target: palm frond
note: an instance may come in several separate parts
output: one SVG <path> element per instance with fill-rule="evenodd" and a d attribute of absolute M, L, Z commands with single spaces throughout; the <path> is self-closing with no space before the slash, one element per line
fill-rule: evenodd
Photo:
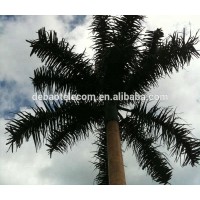
<path fill-rule="evenodd" d="M 32 78 L 31 77 L 34 88 L 38 93 L 39 90 L 42 94 L 47 88 L 47 92 L 50 93 L 54 93 L 54 91 L 58 93 L 68 93 L 70 90 L 73 94 L 75 85 L 65 74 L 58 73 L 54 70 L 52 68 L 48 68 L 44 66 L 41 67 L 34 70 L 34 78 Z"/>
<path fill-rule="evenodd" d="M 146 32 L 144 36 L 143 43 L 145 48 L 144 51 L 145 54 L 151 54 L 151 55 L 156 53 L 157 49 L 162 45 L 162 37 L 164 37 L 164 33 L 163 33 L 162 29 L 157 29 L 154 31 L 146 31 Z"/>
<path fill-rule="evenodd" d="M 113 39 L 112 27 L 111 29 L 111 23 L 112 17 L 108 15 L 96 15 L 94 16 L 93 17 L 93 21 L 90 27 L 90 28 L 92 31 L 93 35 L 92 39 L 94 40 L 94 44 L 93 47 L 95 51 L 95 53 L 94 57 L 96 61 L 96 63 L 99 63 L 103 58 L 106 50 L 114 45 L 112 41 Z"/>
<path fill-rule="evenodd" d="M 196 50 L 194 46 L 198 43 L 199 40 L 198 35 L 198 31 L 194 36 L 190 35 L 187 39 L 185 35 L 185 31 L 183 31 L 182 35 L 176 32 L 172 35 L 169 36 L 169 40 L 168 38 L 164 46 L 163 44 L 158 52 L 158 62 L 160 66 L 163 66 L 163 70 L 165 74 L 172 73 L 174 68 L 177 72 L 181 67 L 182 69 L 185 64 L 189 65 L 190 62 L 193 56 L 194 57 L 199 58 L 200 54 L 199 54 L 198 50 Z"/>
<path fill-rule="evenodd" d="M 158 103 L 148 110 L 148 101 L 144 102 L 140 101 L 136 101 L 134 107 L 131 112 L 131 116 L 134 118 L 134 122 L 149 134 L 150 134 L 156 139 L 167 145 L 168 150 L 170 150 L 173 156 L 175 154 L 175 161 L 183 159 L 182 166 L 189 164 L 193 166 L 199 163 L 200 159 L 200 140 L 192 137 L 191 131 L 186 124 L 183 124 L 177 121 L 182 119 L 177 116 L 176 112 L 170 107 L 164 108 L 159 108 Z"/>
<path fill-rule="evenodd" d="M 48 93 L 59 93 L 66 94 L 69 92 L 72 94 L 98 94 L 100 90 L 99 87 L 98 83 L 96 80 L 95 75 L 94 73 L 89 76 L 85 76 L 85 74 L 77 73 L 79 74 L 71 74 L 67 72 L 58 71 L 48 67 L 44 66 L 41 67 L 34 70 L 34 77 L 30 79 L 32 79 L 32 81 L 34 88 L 37 92 L 39 91 L 43 93 L 46 88 Z"/>
<path fill-rule="evenodd" d="M 161 47 L 162 43 L 162 38 L 164 34 L 163 33 L 161 29 L 158 29 L 154 31 L 146 31 L 142 43 L 143 43 L 142 47 L 145 49 L 141 50 L 144 52 L 138 56 L 140 60 L 138 64 L 134 69 L 133 67 L 133 75 L 129 77 L 130 79 L 128 83 L 128 87 L 127 88 L 128 92 L 130 92 L 129 90 L 136 92 L 140 94 L 147 90 L 150 86 L 154 86 L 157 84 L 157 80 L 158 76 L 161 76 L 162 74 L 157 64 L 157 52 L 160 47 Z M 134 90 L 131 89 L 134 87 Z"/>
<path fill-rule="evenodd" d="M 107 152 L 107 144 L 106 133 L 104 129 L 102 128 L 103 129 L 99 129 L 97 135 L 97 139 L 94 144 L 96 144 L 98 149 L 97 150 L 95 153 L 94 157 L 96 160 L 97 161 L 93 162 L 94 165 L 96 170 L 98 170 L 98 173 L 95 179 L 95 182 L 99 185 L 108 185 L 109 183 L 108 172 L 108 168 L 107 163 L 108 165 Z"/>
<path fill-rule="evenodd" d="M 142 24 L 144 20 L 144 16 L 140 15 L 122 15 L 124 16 L 116 17 L 114 19 L 114 24 L 115 36 L 114 41 L 115 45 L 123 47 L 123 46 L 126 47 L 134 45 L 138 44 L 137 43 L 140 39 L 139 35 L 140 35 L 143 29 L 143 25 Z"/>
<path fill-rule="evenodd" d="M 63 153 L 73 146 L 76 142 L 82 140 L 80 139 L 85 139 L 89 137 L 89 132 L 93 132 L 93 125 L 96 123 L 91 121 L 88 122 L 88 119 L 84 118 L 85 119 L 77 119 L 79 118 L 72 120 L 72 122 L 68 124 L 62 125 L 61 125 L 59 129 L 53 130 L 53 131 L 49 133 L 46 146 L 48 147 L 48 152 L 52 157 L 52 153 L 56 151 Z"/>
<path fill-rule="evenodd" d="M 93 79 L 94 74 L 90 60 L 85 58 L 85 52 L 78 54 L 73 52 L 73 47 L 70 47 L 69 43 L 63 39 L 59 42 L 57 37 L 57 33 L 54 31 L 46 32 L 44 27 L 38 31 L 38 39 L 34 40 L 26 40 L 31 44 L 32 50 L 30 55 L 36 54 L 41 60 L 41 61 L 45 63 L 46 68 L 46 72 L 52 73 L 53 71 L 60 76 L 64 75 L 69 78 L 76 80 L 82 80 L 81 83 L 78 81 L 72 83 L 68 85 L 68 88 L 74 90 L 74 88 L 79 89 L 80 85 L 88 87 L 95 85 L 94 78 Z M 40 72 L 44 72 L 44 67 L 39 70 L 35 70 L 35 76 Z M 38 83 L 43 82 L 40 79 Z M 40 88 L 44 88 L 42 84 Z M 85 78 L 88 81 L 84 81 Z M 90 85 L 87 83 L 90 82 Z"/>
<path fill-rule="evenodd" d="M 137 57 L 139 53 L 139 48 L 136 43 L 139 39 L 139 36 L 142 29 L 141 26 L 141 21 L 143 20 L 143 16 L 133 15 L 135 16 L 123 16 L 119 17 L 109 16 L 95 16 L 91 27 L 94 35 L 94 48 L 96 52 L 94 57 L 96 62 L 95 65 L 96 74 L 97 74 L 105 93 L 109 93 L 110 90 L 116 93 L 120 91 L 123 91 L 126 85 L 126 81 L 133 69 L 138 63 Z"/>
<path fill-rule="evenodd" d="M 172 36 L 171 34 L 168 39 L 161 41 L 163 34 L 161 29 L 157 29 L 156 31 L 152 32 L 147 32 L 146 38 L 144 40 L 144 44 L 147 44 L 141 57 L 140 67 L 136 68 L 134 74 L 130 78 L 127 88 L 128 94 L 136 92 L 140 94 L 144 93 L 144 92 L 149 90 L 151 86 L 156 86 L 158 79 L 166 75 L 170 75 L 174 70 L 178 71 L 179 69 L 184 67 L 185 64 L 189 64 L 193 56 L 199 58 L 200 54 L 194 47 L 198 41 L 197 32 L 194 36 L 190 35 L 188 39 L 186 39 L 184 31 L 182 35 L 175 32 Z"/>
<path fill-rule="evenodd" d="M 69 138 L 68 143 L 74 144 L 76 138 L 72 133 L 72 127 L 77 128 L 73 125 L 78 122 L 80 124 L 82 132 L 81 133 L 75 132 L 77 134 L 77 138 L 80 138 L 83 133 L 87 136 L 86 128 L 94 123 L 98 123 L 102 121 L 103 113 L 101 104 L 93 104 L 89 102 L 88 103 L 80 101 L 78 102 L 57 102 L 53 101 L 53 103 L 44 100 L 44 108 L 36 106 L 36 108 L 32 108 L 34 115 L 27 112 L 22 112 L 18 113 L 18 119 L 14 119 L 9 122 L 6 127 L 7 133 L 10 133 L 7 144 L 9 144 L 12 151 L 15 144 L 16 148 L 20 148 L 25 138 L 27 142 L 32 135 L 35 144 L 36 150 L 40 147 L 45 138 L 50 141 L 53 133 L 57 134 L 56 130 L 57 131 L 63 130 L 63 127 L 71 127 L 71 131 L 67 137 Z"/>
<path fill-rule="evenodd" d="M 103 123 L 103 118 L 104 112 L 102 104 L 95 103 L 89 102 L 79 102 L 76 107 L 74 107 L 72 111 L 71 109 L 71 115 L 68 117 L 72 119 L 70 123 L 62 124 L 59 129 L 53 131 L 49 133 L 47 140 L 48 151 L 51 156 L 54 151 L 62 152 L 60 153 L 62 153 L 68 150 L 68 148 L 75 144 L 77 140 L 78 141 L 83 138 L 85 139 L 89 136 L 89 132 L 94 132 L 94 127 L 95 127 L 99 124 Z M 70 111 L 67 112 L 70 113 Z"/>
<path fill-rule="evenodd" d="M 165 155 L 157 150 L 157 147 L 155 147 L 155 139 L 152 137 L 147 136 L 147 135 L 135 121 L 133 118 L 126 117 L 125 119 L 120 122 L 122 129 L 122 139 L 127 142 L 127 146 L 133 148 L 133 150 L 139 163 L 139 165 L 143 170 L 145 169 L 149 175 L 151 175 L 152 179 L 157 182 L 164 184 L 168 184 L 170 179 L 171 179 L 172 173 L 172 168 L 169 163 Z"/>

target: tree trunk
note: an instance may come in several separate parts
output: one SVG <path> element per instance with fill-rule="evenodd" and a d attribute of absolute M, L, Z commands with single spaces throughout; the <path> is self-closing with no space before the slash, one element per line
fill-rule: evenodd
<path fill-rule="evenodd" d="M 109 181 L 109 185 L 126 185 L 125 176 L 123 161 L 121 146 L 121 142 L 120 135 L 119 126 L 117 118 L 117 110 L 116 105 L 110 102 L 106 105 L 106 125 L 107 143 L 108 163 L 108 171 Z"/>

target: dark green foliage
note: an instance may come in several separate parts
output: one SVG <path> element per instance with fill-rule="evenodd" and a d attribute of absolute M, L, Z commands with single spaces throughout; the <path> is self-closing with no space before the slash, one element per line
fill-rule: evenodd
<path fill-rule="evenodd" d="M 178 161 L 183 155 L 183 161 L 182 166 L 189 164 L 193 166 L 198 163 L 198 161 L 200 158 L 200 140 L 191 137 L 191 132 L 189 128 L 188 130 L 187 124 L 178 123 L 178 120 L 181 120 L 173 109 L 169 107 L 163 108 L 158 107 L 158 103 L 152 107 L 148 111 L 147 107 L 149 102 L 141 102 L 136 101 L 134 107 L 131 112 L 132 123 L 139 126 L 143 130 L 145 130 L 146 134 L 151 135 L 154 139 L 159 140 L 166 145 L 168 150 L 170 150 L 171 154 L 176 156 L 175 161 Z"/>
<path fill-rule="evenodd" d="M 173 157 L 175 154 L 175 161 L 183 160 L 182 166 L 187 166 L 185 165 L 190 164 L 193 166 L 199 162 L 200 158 L 200 140 L 191 137 L 191 133 L 186 124 L 182 124 L 178 123 L 179 118 L 171 107 L 163 108 L 158 107 L 158 103 L 149 109 L 148 108 L 148 102 L 136 101 L 133 109 L 129 110 L 130 115 L 120 121 L 123 141 L 126 141 L 128 146 L 132 147 L 139 161 L 140 166 L 147 169 L 147 173 L 151 175 L 153 179 L 159 182 L 163 182 L 157 177 L 162 177 L 166 174 L 163 184 L 169 178 L 170 180 L 171 174 L 171 168 L 167 168 L 168 163 L 164 155 L 156 150 L 155 145 L 163 143 L 171 153 Z M 144 157 L 147 163 L 157 158 L 157 162 L 151 163 L 153 164 L 145 165 Z M 160 175 L 154 172 L 160 172 L 164 174 Z M 148 159 L 152 156 L 152 160 Z M 160 170 L 154 170 L 159 168 L 160 166 Z M 156 154 L 153 156 L 154 152 Z"/>
<path fill-rule="evenodd" d="M 55 151 L 63 152 L 73 145 L 76 141 L 89 136 L 89 131 L 93 131 L 93 126 L 97 124 L 102 123 L 103 119 L 102 105 L 97 103 L 89 102 L 84 102 L 80 101 L 76 102 L 72 101 L 66 102 L 67 101 L 59 102 L 52 102 L 44 101 L 44 108 L 36 106 L 36 108 L 33 108 L 34 116 L 26 112 L 20 112 L 18 115 L 20 119 L 14 119 L 7 125 L 6 130 L 10 132 L 10 136 L 8 144 L 10 144 L 13 152 L 13 145 L 16 144 L 17 149 L 21 147 L 24 137 L 27 142 L 32 135 L 37 150 L 41 145 L 45 138 L 46 139 L 50 154 Z"/>
<path fill-rule="evenodd" d="M 34 72 L 33 84 L 37 92 L 39 90 L 43 92 L 46 87 L 49 92 L 52 92 L 53 87 L 55 87 L 55 92 L 66 92 L 66 93 L 70 91 L 77 94 L 92 93 L 96 93 L 97 82 L 95 79 L 93 70 L 92 69 L 92 64 L 90 64 L 89 59 L 85 59 L 85 53 L 79 54 L 73 52 L 74 47 L 70 47 L 68 43 L 63 39 L 59 42 L 55 31 L 50 31 L 50 33 L 46 33 L 45 28 L 43 28 L 38 31 L 38 40 L 26 40 L 31 44 L 32 50 L 30 55 L 36 54 L 41 60 L 45 65 L 45 67 L 37 68 Z"/>
<path fill-rule="evenodd" d="M 198 41 L 197 33 L 194 37 L 190 35 L 188 39 L 184 35 L 182 36 L 175 32 L 174 34 L 169 36 L 167 39 L 162 41 L 163 33 L 161 29 L 157 29 L 156 31 L 147 31 L 144 40 L 144 47 L 143 45 L 144 50 L 141 52 L 141 56 L 139 60 L 139 67 L 135 68 L 135 70 L 130 78 L 129 83 L 127 87 L 127 93 L 137 92 L 141 94 L 149 90 L 151 86 L 156 86 L 158 79 L 166 75 L 170 75 L 174 70 L 179 71 L 180 68 L 183 68 L 184 65 L 190 63 L 192 56 L 199 58 L 199 53 L 194 47 L 195 43 L 196 45 Z"/>
<path fill-rule="evenodd" d="M 99 185 L 107 185 L 109 184 L 108 175 L 108 170 L 107 161 L 108 163 L 107 156 L 107 142 L 105 128 L 102 128 L 98 130 L 97 135 L 97 141 L 93 144 L 96 144 L 98 149 L 95 153 L 94 158 L 95 156 L 96 162 L 93 162 L 94 166 L 95 164 L 95 169 L 99 170 L 98 171 L 98 173 L 95 179 L 95 182 Z"/>
<path fill-rule="evenodd" d="M 198 58 L 200 55 L 194 46 L 198 43 L 198 38 L 197 34 L 186 37 L 185 31 L 181 34 L 176 32 L 165 39 L 162 29 L 159 28 L 153 31 L 148 30 L 144 33 L 144 16 L 135 15 L 133 16 L 94 16 L 93 21 L 90 28 L 93 35 L 94 62 L 86 57 L 84 52 L 80 54 L 75 53 L 73 47 L 64 39 L 58 40 L 57 35 L 55 31 L 46 32 L 44 28 L 38 30 L 38 39 L 34 40 L 28 40 L 32 49 L 31 56 L 35 54 L 40 58 L 44 65 L 34 71 L 34 76 L 32 80 L 36 92 L 52 94 L 57 93 L 68 94 L 109 94 L 111 96 L 120 92 L 126 92 L 126 94 L 144 94 L 149 91 L 152 86 L 156 86 L 159 79 L 171 74 L 189 64 L 193 57 Z M 44 101 L 43 107 L 36 106 L 33 110 L 34 114 L 23 112 L 19 113 L 17 119 L 13 119 L 7 125 L 6 129 L 9 134 L 8 143 L 12 149 L 21 147 L 24 140 L 28 141 L 32 136 L 37 150 L 42 143 L 46 143 L 50 155 L 55 151 L 63 153 L 73 146 L 76 142 L 89 136 L 89 132 L 98 132 L 96 141 L 97 149 L 94 156 L 96 160 L 94 163 L 95 167 L 99 172 L 95 180 L 97 184 L 108 184 L 108 178 L 106 140 L 105 128 L 102 127 L 105 122 L 106 109 L 107 101 L 101 101 L 97 99 L 96 101 L 62 101 L 56 102 Z M 200 141 L 192 136 L 187 124 L 182 124 L 175 111 L 169 107 L 165 108 L 160 108 L 157 104 L 148 109 L 148 101 L 124 101 L 115 101 L 118 110 L 119 122 L 122 140 L 128 147 L 133 149 L 140 167 L 145 170 L 156 181 L 163 184 L 168 184 L 172 175 L 172 168 L 163 152 L 160 152 L 160 146 L 166 146 L 172 156 L 175 156 L 175 161 L 182 160 L 182 167 L 189 164 L 192 166 L 199 164 L 200 156 Z M 126 111 L 127 113 L 125 117 L 119 112 Z M 126 109 L 131 106 L 133 109 Z"/>
<path fill-rule="evenodd" d="M 167 159 L 163 153 L 159 152 L 157 148 L 155 146 L 155 139 L 154 137 L 150 137 L 142 128 L 139 123 L 135 123 L 135 120 L 131 119 L 133 118 L 127 118 L 121 121 L 120 126 L 121 124 L 122 134 L 123 140 L 127 142 L 128 147 L 132 147 L 140 166 L 142 169 L 146 169 L 148 174 L 152 176 L 152 179 L 160 183 L 167 184 L 170 179 L 171 179 L 172 173 L 172 169 Z"/>

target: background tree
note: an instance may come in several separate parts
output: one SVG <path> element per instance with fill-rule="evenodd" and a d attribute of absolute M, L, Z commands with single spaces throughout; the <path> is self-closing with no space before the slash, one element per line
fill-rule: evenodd
<path fill-rule="evenodd" d="M 121 149 L 121 142 L 125 142 L 126 146 L 132 149 L 140 166 L 151 176 L 153 180 L 163 184 L 168 184 L 172 174 L 172 168 L 166 156 L 158 150 L 157 144 L 161 144 L 169 150 L 176 161 L 180 160 L 182 166 L 199 164 L 200 156 L 200 141 L 192 136 L 187 124 L 178 123 L 180 119 L 171 107 L 163 108 L 158 106 L 158 101 L 153 107 L 149 108 L 149 101 L 133 100 L 101 100 L 97 99 L 93 101 L 43 101 L 44 106 L 32 108 L 35 115 L 25 112 L 20 112 L 17 119 L 12 119 L 7 125 L 6 129 L 9 134 L 8 143 L 13 152 L 13 147 L 20 148 L 24 141 L 28 141 L 32 136 L 37 150 L 44 141 L 51 156 L 54 151 L 63 153 L 80 140 L 89 137 L 89 133 L 96 135 L 97 150 L 95 154 L 96 159 L 94 163 L 99 172 L 95 180 L 99 184 L 125 184 L 125 179 Z M 163 32 L 160 28 L 153 31 L 144 31 L 144 16 L 133 15 L 135 16 L 94 16 L 91 26 L 94 43 L 93 48 L 95 52 L 92 60 L 85 57 L 85 51 L 81 54 L 75 53 L 73 48 L 63 39 L 59 42 L 55 31 L 46 32 L 44 27 L 38 31 L 38 40 L 28 40 L 32 48 L 31 55 L 36 54 L 45 65 L 34 71 L 32 82 L 37 92 L 52 94 L 58 93 L 83 94 L 93 94 L 97 96 L 101 94 L 108 94 L 111 98 L 120 92 L 126 92 L 126 94 L 146 94 L 152 87 L 156 86 L 159 79 L 176 71 L 190 63 L 192 57 L 198 58 L 200 54 L 194 47 L 198 41 L 197 34 L 186 37 L 185 31 L 181 34 L 176 32 L 165 39 Z M 121 112 L 126 111 L 126 116 Z"/>

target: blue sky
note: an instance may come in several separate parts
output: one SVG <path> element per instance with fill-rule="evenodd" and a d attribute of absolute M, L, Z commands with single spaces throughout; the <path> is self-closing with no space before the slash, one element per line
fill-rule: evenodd
<path fill-rule="evenodd" d="M 28 107 L 33 106 L 32 96 L 34 92 L 30 79 L 33 75 L 33 70 L 42 65 L 36 56 L 30 57 L 30 49 L 29 44 L 24 40 L 29 39 L 35 39 L 37 36 L 36 32 L 42 27 L 46 27 L 46 30 L 56 30 L 59 38 L 65 37 L 71 45 L 76 44 L 75 51 L 82 52 L 86 47 L 88 56 L 92 58 L 92 51 L 90 48 L 92 44 L 88 28 L 91 21 L 91 16 L 33 16 L 29 16 L 5 17 L 0 17 L 0 103 L 0 137 L 1 153 L 0 158 L 1 162 L 0 169 L 0 184 L 92 184 L 96 174 L 91 163 L 94 149 L 93 143 L 94 139 L 93 137 L 86 141 L 81 142 L 66 154 L 62 155 L 56 152 L 51 160 L 44 147 L 36 153 L 32 142 L 26 143 L 16 152 L 12 153 L 10 152 L 6 153 L 7 149 L 5 145 L 7 137 L 5 134 L 5 123 L 9 117 L 14 117 L 11 112 L 23 111 L 24 110 L 30 111 Z M 193 133 L 196 137 L 200 138 L 200 127 L 199 123 L 200 115 L 200 60 L 193 60 L 191 63 L 178 73 L 174 73 L 171 78 L 167 77 L 159 81 L 159 87 L 150 90 L 152 94 L 168 94 L 169 100 L 162 102 L 163 107 L 171 105 L 176 107 L 182 118 L 192 125 Z M 185 26 L 187 34 L 191 29 L 194 34 L 200 27 L 199 23 L 200 16 L 188 15 L 164 15 L 160 16 L 154 15 L 149 15 L 146 20 L 146 25 L 147 29 L 153 30 L 157 28 L 162 28 L 166 36 L 176 30 L 181 32 Z M 146 173 L 140 169 L 131 151 L 128 151 L 124 156 L 126 168 L 127 184 L 156 184 Z M 174 169 L 172 184 L 200 184 L 200 166 L 193 168 L 190 167 L 182 168 L 178 164 L 171 162 Z M 196 47 L 200 50 L 200 44 Z"/>
<path fill-rule="evenodd" d="M 34 103 L 31 98 L 26 95 L 23 91 L 24 90 L 19 90 L 20 86 L 16 81 L 12 80 L 4 80 L 0 81 L 0 97 L 1 95 L 0 101 L 0 105 L 1 109 L 0 113 L 0 117 L 4 117 L 6 119 L 13 118 L 15 114 L 19 112 L 21 107 L 29 107 L 34 105 Z M 10 101 L 5 101 L 5 99 L 13 99 Z M 15 91 L 17 90 L 18 92 L 16 93 Z"/>

